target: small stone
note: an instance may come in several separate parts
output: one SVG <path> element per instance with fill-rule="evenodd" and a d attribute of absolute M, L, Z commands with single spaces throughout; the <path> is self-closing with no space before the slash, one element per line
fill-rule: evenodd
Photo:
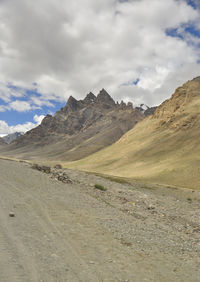
<path fill-rule="evenodd" d="M 9 215 L 9 217 L 15 217 L 15 216 L 14 212 L 10 212 Z"/>
<path fill-rule="evenodd" d="M 95 264 L 95 262 L 93 261 L 89 261 L 89 264 Z"/>
<path fill-rule="evenodd" d="M 53 254 L 52 252 L 51 257 L 56 258 L 59 256 L 54 253 Z"/>
<path fill-rule="evenodd" d="M 109 259 L 108 262 L 111 263 L 114 261 L 111 259 Z"/>
<path fill-rule="evenodd" d="M 57 164 L 53 167 L 56 169 L 62 169 L 62 165 L 61 164 Z"/>

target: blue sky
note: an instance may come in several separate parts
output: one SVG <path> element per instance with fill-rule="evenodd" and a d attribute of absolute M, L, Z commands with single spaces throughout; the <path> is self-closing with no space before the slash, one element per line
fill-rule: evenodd
<path fill-rule="evenodd" d="M 30 107 L 28 106 L 27 110 L 25 110 L 22 104 L 22 108 L 21 108 L 15 104 L 15 107 L 11 108 L 4 111 L 0 112 L 0 120 L 5 120 L 8 124 L 9 125 L 17 125 L 17 124 L 26 122 L 33 121 L 34 115 L 38 115 L 38 116 L 50 114 L 53 114 L 66 104 L 67 103 L 57 101 L 55 100 L 48 100 L 49 103 L 45 103 L 48 105 L 34 105 L 33 107 L 33 103 L 30 99 L 30 97 L 35 97 L 39 99 L 40 101 L 41 94 L 36 91 L 30 90 L 26 90 L 23 96 L 16 99 L 15 97 L 11 97 L 9 101 L 9 104 L 4 101 L 0 98 L 0 105 L 2 106 L 9 107 L 8 105 L 16 102 L 16 101 L 20 103 L 23 102 L 28 103 L 26 104 L 31 106 Z M 10 89 L 16 89 L 17 91 L 17 88 L 13 86 L 9 86 Z"/>
<path fill-rule="evenodd" d="M 38 125 L 46 114 L 53 114 L 66 104 L 67 99 L 71 95 L 78 99 L 82 99 L 91 91 L 97 94 L 100 89 L 105 88 L 115 100 L 131 101 L 135 105 L 145 103 L 150 106 L 157 105 L 171 96 L 175 89 L 188 80 L 200 75 L 200 0 L 170 0 L 166 1 L 152 0 L 149 8 L 149 0 L 131 0 L 127 1 L 115 0 L 76 0 L 70 2 L 66 0 L 36 0 L 32 2 L 24 0 L 18 0 L 17 3 L 12 1 L 0 1 L 0 74 L 0 135 L 11 133 L 15 131 L 26 131 Z"/>

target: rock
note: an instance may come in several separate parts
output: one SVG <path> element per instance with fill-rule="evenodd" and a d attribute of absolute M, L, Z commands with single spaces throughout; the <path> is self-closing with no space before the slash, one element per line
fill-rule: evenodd
<path fill-rule="evenodd" d="M 31 167 L 34 169 L 36 169 L 42 172 L 50 174 L 50 177 L 53 179 L 60 181 L 64 183 L 72 183 L 72 181 L 69 177 L 66 172 L 64 172 L 61 170 L 62 166 L 60 165 L 55 165 L 60 168 L 59 169 L 58 171 L 54 166 L 54 169 L 49 168 L 51 167 L 45 166 L 41 166 L 37 164 L 35 164 Z"/>
<path fill-rule="evenodd" d="M 32 167 L 34 169 L 36 169 L 45 173 L 49 173 L 48 174 L 51 172 L 51 168 L 48 166 L 42 166 L 37 164 L 33 164 Z"/>
<path fill-rule="evenodd" d="M 66 173 L 64 173 L 60 175 L 59 174 L 57 178 L 58 180 L 63 182 L 64 183 L 72 183 L 72 181 L 68 176 Z"/>
<path fill-rule="evenodd" d="M 62 165 L 61 164 L 57 164 L 53 167 L 56 169 L 62 169 Z"/>
<path fill-rule="evenodd" d="M 10 212 L 9 215 L 9 217 L 15 217 L 15 216 L 14 212 Z"/>
<path fill-rule="evenodd" d="M 150 205 L 146 208 L 149 210 L 154 210 L 156 208 L 154 206 Z"/>

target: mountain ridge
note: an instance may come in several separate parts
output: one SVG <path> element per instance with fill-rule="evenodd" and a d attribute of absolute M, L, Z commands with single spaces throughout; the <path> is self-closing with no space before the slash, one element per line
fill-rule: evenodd
<path fill-rule="evenodd" d="M 44 118 L 40 125 L 15 140 L 7 149 L 7 154 L 29 159 L 30 158 L 46 158 L 66 160 L 75 160 L 84 157 L 117 141 L 123 134 L 129 130 L 138 122 L 144 118 L 143 113 L 133 107 L 132 103 L 116 103 L 106 91 L 105 89 L 102 89 L 96 97 L 91 91 L 83 100 L 76 100 L 74 97 L 70 96 L 65 106 L 56 112 L 54 116 L 48 115 Z"/>

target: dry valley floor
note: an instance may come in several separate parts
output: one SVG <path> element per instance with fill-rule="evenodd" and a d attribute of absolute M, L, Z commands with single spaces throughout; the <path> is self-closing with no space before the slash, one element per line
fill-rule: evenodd
<path fill-rule="evenodd" d="M 107 282 L 126 281 L 200 281 L 200 219 L 199 215 L 200 207 L 200 192 L 184 189 L 166 188 L 166 187 L 136 183 L 129 184 L 123 183 L 117 183 L 101 177 L 77 171 L 67 170 L 66 171 L 73 183 L 63 183 L 46 174 L 33 169 L 26 163 L 4 160 L 0 160 L 0 282 L 56 282 L 77 281 L 88 282 L 103 281 Z M 100 184 L 107 188 L 106 192 L 94 188 L 94 184 Z M 14 217 L 8 216 L 12 212 Z"/>

